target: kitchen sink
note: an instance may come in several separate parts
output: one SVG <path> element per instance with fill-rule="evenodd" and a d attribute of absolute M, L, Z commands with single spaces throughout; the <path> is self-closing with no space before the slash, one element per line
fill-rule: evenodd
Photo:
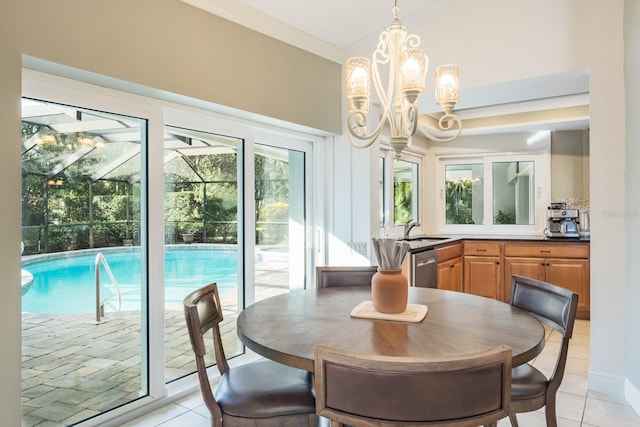
<path fill-rule="evenodd" d="M 397 240 L 408 242 L 410 249 L 412 253 L 432 248 L 434 245 L 446 240 L 450 239 L 450 237 L 443 237 L 427 236 L 424 235 L 420 236 L 415 236 L 404 239 L 401 238 Z"/>

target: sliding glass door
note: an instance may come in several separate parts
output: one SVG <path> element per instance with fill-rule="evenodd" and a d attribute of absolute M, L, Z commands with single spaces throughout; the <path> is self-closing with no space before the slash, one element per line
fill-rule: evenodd
<path fill-rule="evenodd" d="M 287 292 L 291 288 L 305 288 L 305 273 L 308 262 L 307 215 L 306 196 L 306 163 L 308 156 L 303 147 L 295 149 L 258 144 L 255 150 L 255 219 L 256 229 L 255 262 L 255 300 L 260 300 L 281 293 Z"/>
<path fill-rule="evenodd" d="M 35 77 L 24 77 L 22 140 L 23 243 L 22 247 L 23 425 L 65 425 L 86 422 L 94 426 L 125 414 L 130 410 L 164 399 L 195 385 L 195 363 L 183 314 L 183 299 L 190 291 L 217 282 L 224 310 L 223 341 L 228 359 L 245 353 L 236 333 L 236 317 L 245 307 L 268 296 L 308 286 L 312 263 L 310 220 L 312 142 L 305 136 L 284 137 L 282 132 L 273 133 L 213 116 L 206 112 L 193 113 L 166 107 L 161 102 L 38 73 Z"/>
<path fill-rule="evenodd" d="M 190 292 L 211 283 L 217 283 L 224 309 L 222 326 L 224 347 L 228 358 L 240 354 L 242 349 L 235 332 L 235 320 L 237 316 L 241 292 L 241 277 L 242 253 L 239 242 L 240 188 L 242 182 L 239 178 L 239 154 L 243 139 L 191 129 L 165 125 L 164 140 L 164 189 L 165 247 L 165 380 L 169 382 L 195 372 L 194 358 L 184 317 L 183 299 Z M 213 352 L 208 362 L 213 363 Z"/>
<path fill-rule="evenodd" d="M 147 120 L 101 110 L 25 98 L 22 103 L 22 342 L 22 368 L 23 426 L 72 424 L 130 402 L 148 394 L 146 332 L 141 326 L 146 321 L 146 257 L 141 249 L 144 232 L 141 217 L 144 210 L 145 170 L 143 159 L 147 144 Z"/>
<path fill-rule="evenodd" d="M 257 135 L 240 128 L 223 129 L 214 122 L 184 114 L 170 114 L 168 120 L 173 124 L 164 126 L 164 207 L 165 273 L 164 277 L 165 313 L 165 381 L 172 382 L 192 374 L 196 369 L 183 313 L 183 298 L 190 292 L 210 283 L 217 283 L 223 308 L 223 341 L 227 359 L 245 353 L 237 336 L 236 319 L 242 309 L 255 301 L 296 288 L 304 288 L 310 263 L 307 233 L 308 162 L 310 158 L 311 143 Z M 214 364 L 212 349 L 207 363 Z M 268 144 L 253 142 L 267 140 Z"/>

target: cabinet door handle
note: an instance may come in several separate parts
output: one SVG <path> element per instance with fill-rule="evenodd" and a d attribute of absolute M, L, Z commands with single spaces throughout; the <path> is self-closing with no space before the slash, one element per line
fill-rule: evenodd
<path fill-rule="evenodd" d="M 454 268 L 455 266 L 456 265 L 452 264 L 451 263 L 450 268 Z"/>
<path fill-rule="evenodd" d="M 542 266 L 544 266 L 549 265 L 543 262 L 541 265 Z"/>
<path fill-rule="evenodd" d="M 500 265 L 500 262 L 496 262 L 496 265 Z"/>
<path fill-rule="evenodd" d="M 540 250 L 541 253 L 549 253 L 552 251 L 548 250 Z"/>
<path fill-rule="evenodd" d="M 478 249 L 475 251 L 480 252 L 486 252 L 486 249 Z"/>

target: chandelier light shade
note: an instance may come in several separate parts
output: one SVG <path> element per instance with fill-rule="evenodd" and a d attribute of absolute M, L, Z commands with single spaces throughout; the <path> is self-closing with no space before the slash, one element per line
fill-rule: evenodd
<path fill-rule="evenodd" d="M 425 79 L 427 68 L 427 57 L 421 49 L 412 48 L 414 49 L 405 49 L 401 54 L 401 66 L 400 70 L 401 90 L 409 102 L 412 103 L 416 101 L 418 95 L 424 91 L 425 85 Z"/>
<path fill-rule="evenodd" d="M 428 67 L 428 59 L 423 50 L 419 48 L 420 38 L 414 34 L 408 35 L 404 26 L 399 19 L 399 11 L 396 0 L 393 10 L 394 18 L 387 30 L 381 33 L 377 47 L 372 56 L 372 61 L 364 57 L 349 58 L 346 63 L 346 91 L 349 102 L 349 111 L 347 121 L 350 142 L 356 148 L 367 148 L 375 142 L 387 122 L 389 126 L 391 143 L 398 158 L 407 145 L 409 140 L 419 128 L 426 137 L 437 142 L 449 142 L 458 137 L 462 129 L 462 122 L 452 111 L 459 98 L 459 76 L 458 67 L 454 65 L 447 65 L 436 68 L 436 102 L 442 107 L 445 114 L 438 121 L 438 126 L 441 131 L 455 131 L 452 136 L 440 138 L 431 134 L 425 126 L 418 126 L 419 95 L 424 91 L 426 75 Z M 381 117 L 375 128 L 370 133 L 367 118 L 370 104 L 372 83 L 383 110 Z M 383 84 L 382 74 L 387 77 L 386 85 Z M 356 143 L 354 138 L 365 142 Z M 388 69 L 385 75 L 381 69 Z"/>
<path fill-rule="evenodd" d="M 458 67 L 454 65 L 445 65 L 437 68 L 435 73 L 436 77 L 436 102 L 443 107 L 446 112 L 451 112 L 454 106 L 459 100 L 459 74 Z"/>
<path fill-rule="evenodd" d="M 346 66 L 346 70 L 347 76 L 346 80 L 347 84 L 347 95 L 352 104 L 354 109 L 368 112 L 368 103 L 370 95 L 370 62 L 367 58 L 361 57 L 356 57 L 348 59 Z"/>

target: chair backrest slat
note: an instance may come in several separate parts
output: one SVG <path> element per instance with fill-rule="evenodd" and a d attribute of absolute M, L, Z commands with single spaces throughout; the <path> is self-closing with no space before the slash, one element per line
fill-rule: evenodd
<path fill-rule="evenodd" d="M 511 371 L 511 348 L 504 346 L 461 358 L 431 359 L 419 358 L 367 356 L 319 346 L 315 355 L 316 406 L 318 414 L 345 424 L 368 422 L 380 422 L 390 425 L 402 425 L 407 422 L 426 426 L 444 424 L 457 427 L 487 424 L 508 416 L 510 407 Z"/>
<path fill-rule="evenodd" d="M 563 336 L 557 355 L 555 366 L 548 380 L 546 393 L 554 395 L 560 385 L 564 375 L 568 353 L 569 342 L 572 336 L 577 310 L 579 295 L 571 290 L 559 286 L 535 279 L 514 275 L 511 279 L 510 296 L 509 301 L 511 305 L 528 311 L 542 322 L 558 331 Z"/>
<path fill-rule="evenodd" d="M 318 266 L 316 269 L 316 284 L 317 288 L 322 288 L 344 286 L 370 286 L 372 277 L 377 271 L 377 266 L 338 266 L 334 267 L 326 266 Z"/>
<path fill-rule="evenodd" d="M 511 279 L 510 296 L 509 301 L 511 305 L 528 311 L 545 324 L 554 328 L 564 336 L 568 338 L 572 336 L 574 322 L 577 311 L 578 294 L 562 287 L 538 280 L 515 275 Z"/>
<path fill-rule="evenodd" d="M 185 297 L 183 302 L 187 327 L 193 350 L 197 358 L 204 358 L 207 353 L 204 337 L 207 332 L 211 331 L 212 335 L 216 364 L 220 373 L 224 373 L 229 369 L 222 343 L 219 324 L 223 321 L 223 315 L 216 283 L 212 283 L 191 293 Z"/>

